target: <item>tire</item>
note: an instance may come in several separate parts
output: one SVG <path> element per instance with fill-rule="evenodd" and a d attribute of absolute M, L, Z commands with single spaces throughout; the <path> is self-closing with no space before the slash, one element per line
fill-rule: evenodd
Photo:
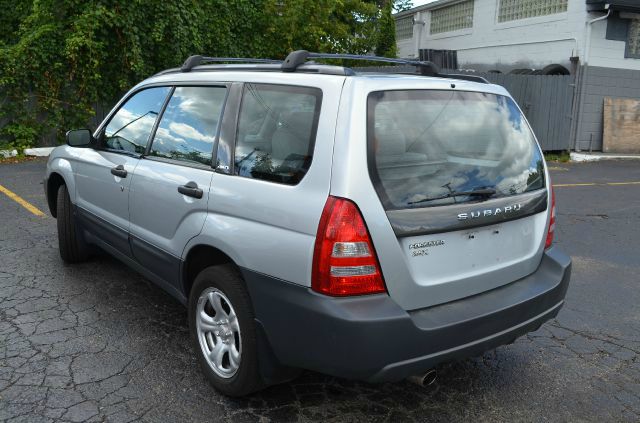
<path fill-rule="evenodd" d="M 225 264 L 207 267 L 199 273 L 194 282 L 190 295 L 188 305 L 189 325 L 192 345 L 204 374 L 212 386 L 223 394 L 234 397 L 244 396 L 264 388 L 259 369 L 254 314 L 249 296 L 238 270 L 233 265 Z M 213 305 L 212 297 L 217 298 L 224 312 L 217 311 Z M 226 352 L 216 355 L 215 348 L 227 348 Z M 200 317 L 202 310 L 209 316 L 205 320 Z M 210 323 L 222 321 L 223 325 L 215 326 Z M 239 357 L 235 365 L 232 354 Z M 219 361 L 207 357 L 220 357 Z M 234 313 L 236 318 L 231 317 Z"/>
<path fill-rule="evenodd" d="M 570 75 L 570 71 L 565 67 L 561 65 L 557 64 L 550 64 L 552 65 L 545 66 L 542 70 L 542 74 L 545 75 Z"/>
<path fill-rule="evenodd" d="M 523 68 L 521 69 L 515 69 L 509 72 L 509 74 L 532 75 L 530 74 L 532 74 L 534 70 L 532 69 Z"/>
<path fill-rule="evenodd" d="M 69 197 L 66 185 L 63 184 L 58 188 L 56 209 L 57 213 L 57 223 L 59 250 L 62 260 L 67 263 L 78 263 L 86 260 L 88 256 L 88 246 L 84 241 L 80 230 L 77 225 L 73 211 L 72 204 Z"/>

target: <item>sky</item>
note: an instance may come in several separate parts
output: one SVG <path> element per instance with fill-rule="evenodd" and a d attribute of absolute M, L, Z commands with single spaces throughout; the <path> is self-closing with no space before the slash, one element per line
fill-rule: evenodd
<path fill-rule="evenodd" d="M 436 0 L 413 0 L 413 5 L 414 7 L 429 3 L 430 3 Z"/>

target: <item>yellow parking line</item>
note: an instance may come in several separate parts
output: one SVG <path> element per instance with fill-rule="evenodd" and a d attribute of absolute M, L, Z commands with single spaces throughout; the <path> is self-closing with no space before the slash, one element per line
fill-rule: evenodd
<path fill-rule="evenodd" d="M 598 184 L 594 183 L 578 183 L 574 184 L 554 184 L 553 187 L 567 187 L 586 186 L 595 186 Z"/>
<path fill-rule="evenodd" d="M 8 189 L 1 185 L 0 186 L 0 191 L 29 211 L 33 214 L 40 217 L 45 216 L 43 212 L 19 196 Z"/>
<path fill-rule="evenodd" d="M 634 182 L 615 182 L 607 183 L 607 185 L 614 185 L 612 186 L 621 185 L 640 185 L 640 181 L 636 181 Z"/>
<path fill-rule="evenodd" d="M 569 187 L 592 186 L 613 186 L 636 185 L 640 185 L 640 181 L 630 181 L 628 182 L 620 182 L 598 183 L 585 183 L 563 184 L 554 184 L 553 187 Z"/>

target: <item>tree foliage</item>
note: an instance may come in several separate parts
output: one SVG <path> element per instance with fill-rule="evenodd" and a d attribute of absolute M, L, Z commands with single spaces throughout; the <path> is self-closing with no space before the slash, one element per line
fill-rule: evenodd
<path fill-rule="evenodd" d="M 383 50 L 385 55 L 395 54 L 395 41 L 391 46 L 389 34 L 394 33 L 391 5 L 398 3 L 389 0 L 383 4 L 369 0 L 176 0 L 166 2 L 151 0 L 32 0 L 0 0 L 3 12 L 0 16 L 0 143 L 22 148 L 54 138 L 61 142 L 67 129 L 87 126 L 98 105 L 111 105 L 128 89 L 141 80 L 163 69 L 179 66 L 189 55 L 199 53 L 216 56 L 261 57 L 282 58 L 290 51 L 303 48 L 311 51 L 365 53 Z M 382 50 L 375 43 L 385 43 Z M 385 30 L 388 36 L 378 36 Z"/>
<path fill-rule="evenodd" d="M 394 3 L 393 8 L 395 12 L 399 12 L 413 8 L 413 4 L 412 0 L 395 0 Z"/>
<path fill-rule="evenodd" d="M 379 19 L 378 30 L 378 35 L 375 52 L 377 56 L 392 57 L 396 57 L 397 55 L 396 34 L 395 21 L 392 15 L 392 9 L 393 5 L 389 1 L 383 8 Z"/>

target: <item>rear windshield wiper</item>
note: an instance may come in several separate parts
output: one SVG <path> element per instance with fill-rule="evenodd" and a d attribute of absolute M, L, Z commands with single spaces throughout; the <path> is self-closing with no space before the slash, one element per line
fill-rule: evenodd
<path fill-rule="evenodd" d="M 461 196 L 473 196 L 490 197 L 496 194 L 496 190 L 492 188 L 483 188 L 485 189 L 480 189 L 468 191 L 454 191 L 441 196 L 428 198 L 423 199 L 411 202 L 408 202 L 408 204 L 415 204 L 432 201 Z"/>

